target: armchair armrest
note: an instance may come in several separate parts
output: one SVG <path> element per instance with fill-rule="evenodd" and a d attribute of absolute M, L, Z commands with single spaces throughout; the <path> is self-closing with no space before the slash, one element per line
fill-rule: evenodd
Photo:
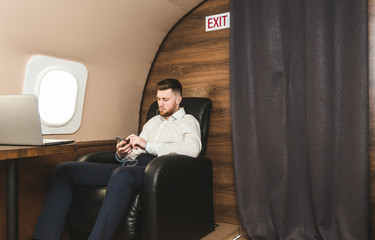
<path fill-rule="evenodd" d="M 118 163 L 118 162 L 115 157 L 115 152 L 113 151 L 101 151 L 97 152 L 93 152 L 84 154 L 80 156 L 76 159 L 76 161 L 83 162 L 87 162 L 106 163 L 110 163 L 114 164 Z"/>
<path fill-rule="evenodd" d="M 212 163 L 210 159 L 205 157 L 192 158 L 187 156 L 174 154 L 158 157 L 151 161 L 147 167 L 146 167 L 142 190 L 142 238 L 150 240 L 163 239 L 172 239 L 176 236 L 183 237 L 180 239 L 197 239 L 208 233 L 206 229 L 214 230 L 212 191 Z M 184 236 L 181 236 L 180 232 L 184 232 Z"/>

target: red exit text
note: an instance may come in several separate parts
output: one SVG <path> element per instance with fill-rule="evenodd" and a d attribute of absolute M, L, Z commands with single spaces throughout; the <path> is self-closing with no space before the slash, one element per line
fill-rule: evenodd
<path fill-rule="evenodd" d="M 206 18 L 206 31 L 210 31 L 222 29 L 231 27 L 230 26 L 230 13 L 228 12 L 226 13 L 208 16 Z"/>

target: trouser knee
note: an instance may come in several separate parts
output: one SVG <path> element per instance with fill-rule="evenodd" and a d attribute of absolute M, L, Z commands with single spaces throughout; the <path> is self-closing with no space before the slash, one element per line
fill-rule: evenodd
<path fill-rule="evenodd" d="M 110 180 L 109 184 L 113 187 L 118 187 L 120 188 L 126 186 L 133 186 L 134 183 L 132 173 L 131 175 L 127 168 L 125 168 L 119 167 L 114 170 L 110 178 Z"/>
<path fill-rule="evenodd" d="M 63 178 L 67 178 L 67 176 L 69 172 L 69 168 L 73 165 L 74 165 L 74 162 L 63 162 L 65 163 L 61 163 L 55 166 L 52 171 L 50 176 L 51 180 L 53 180 Z"/>

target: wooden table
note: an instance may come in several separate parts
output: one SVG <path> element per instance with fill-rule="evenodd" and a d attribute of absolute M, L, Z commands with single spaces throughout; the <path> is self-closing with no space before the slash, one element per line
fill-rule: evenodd
<path fill-rule="evenodd" d="M 76 144 L 60 144 L 62 145 L 44 146 L 8 146 L 0 145 L 0 160 L 6 160 L 7 190 L 7 240 L 18 240 L 18 159 L 31 157 L 35 157 L 55 154 L 59 154 L 72 153 L 76 151 Z"/>

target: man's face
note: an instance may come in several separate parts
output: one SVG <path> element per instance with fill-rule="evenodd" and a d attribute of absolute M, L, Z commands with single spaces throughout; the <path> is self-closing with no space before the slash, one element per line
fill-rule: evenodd
<path fill-rule="evenodd" d="M 180 101 L 181 101 L 181 96 L 176 96 L 172 91 L 172 89 L 168 89 L 166 90 L 158 90 L 157 93 L 157 100 L 159 108 L 160 115 L 167 119 L 176 111 L 178 110 Z"/>

